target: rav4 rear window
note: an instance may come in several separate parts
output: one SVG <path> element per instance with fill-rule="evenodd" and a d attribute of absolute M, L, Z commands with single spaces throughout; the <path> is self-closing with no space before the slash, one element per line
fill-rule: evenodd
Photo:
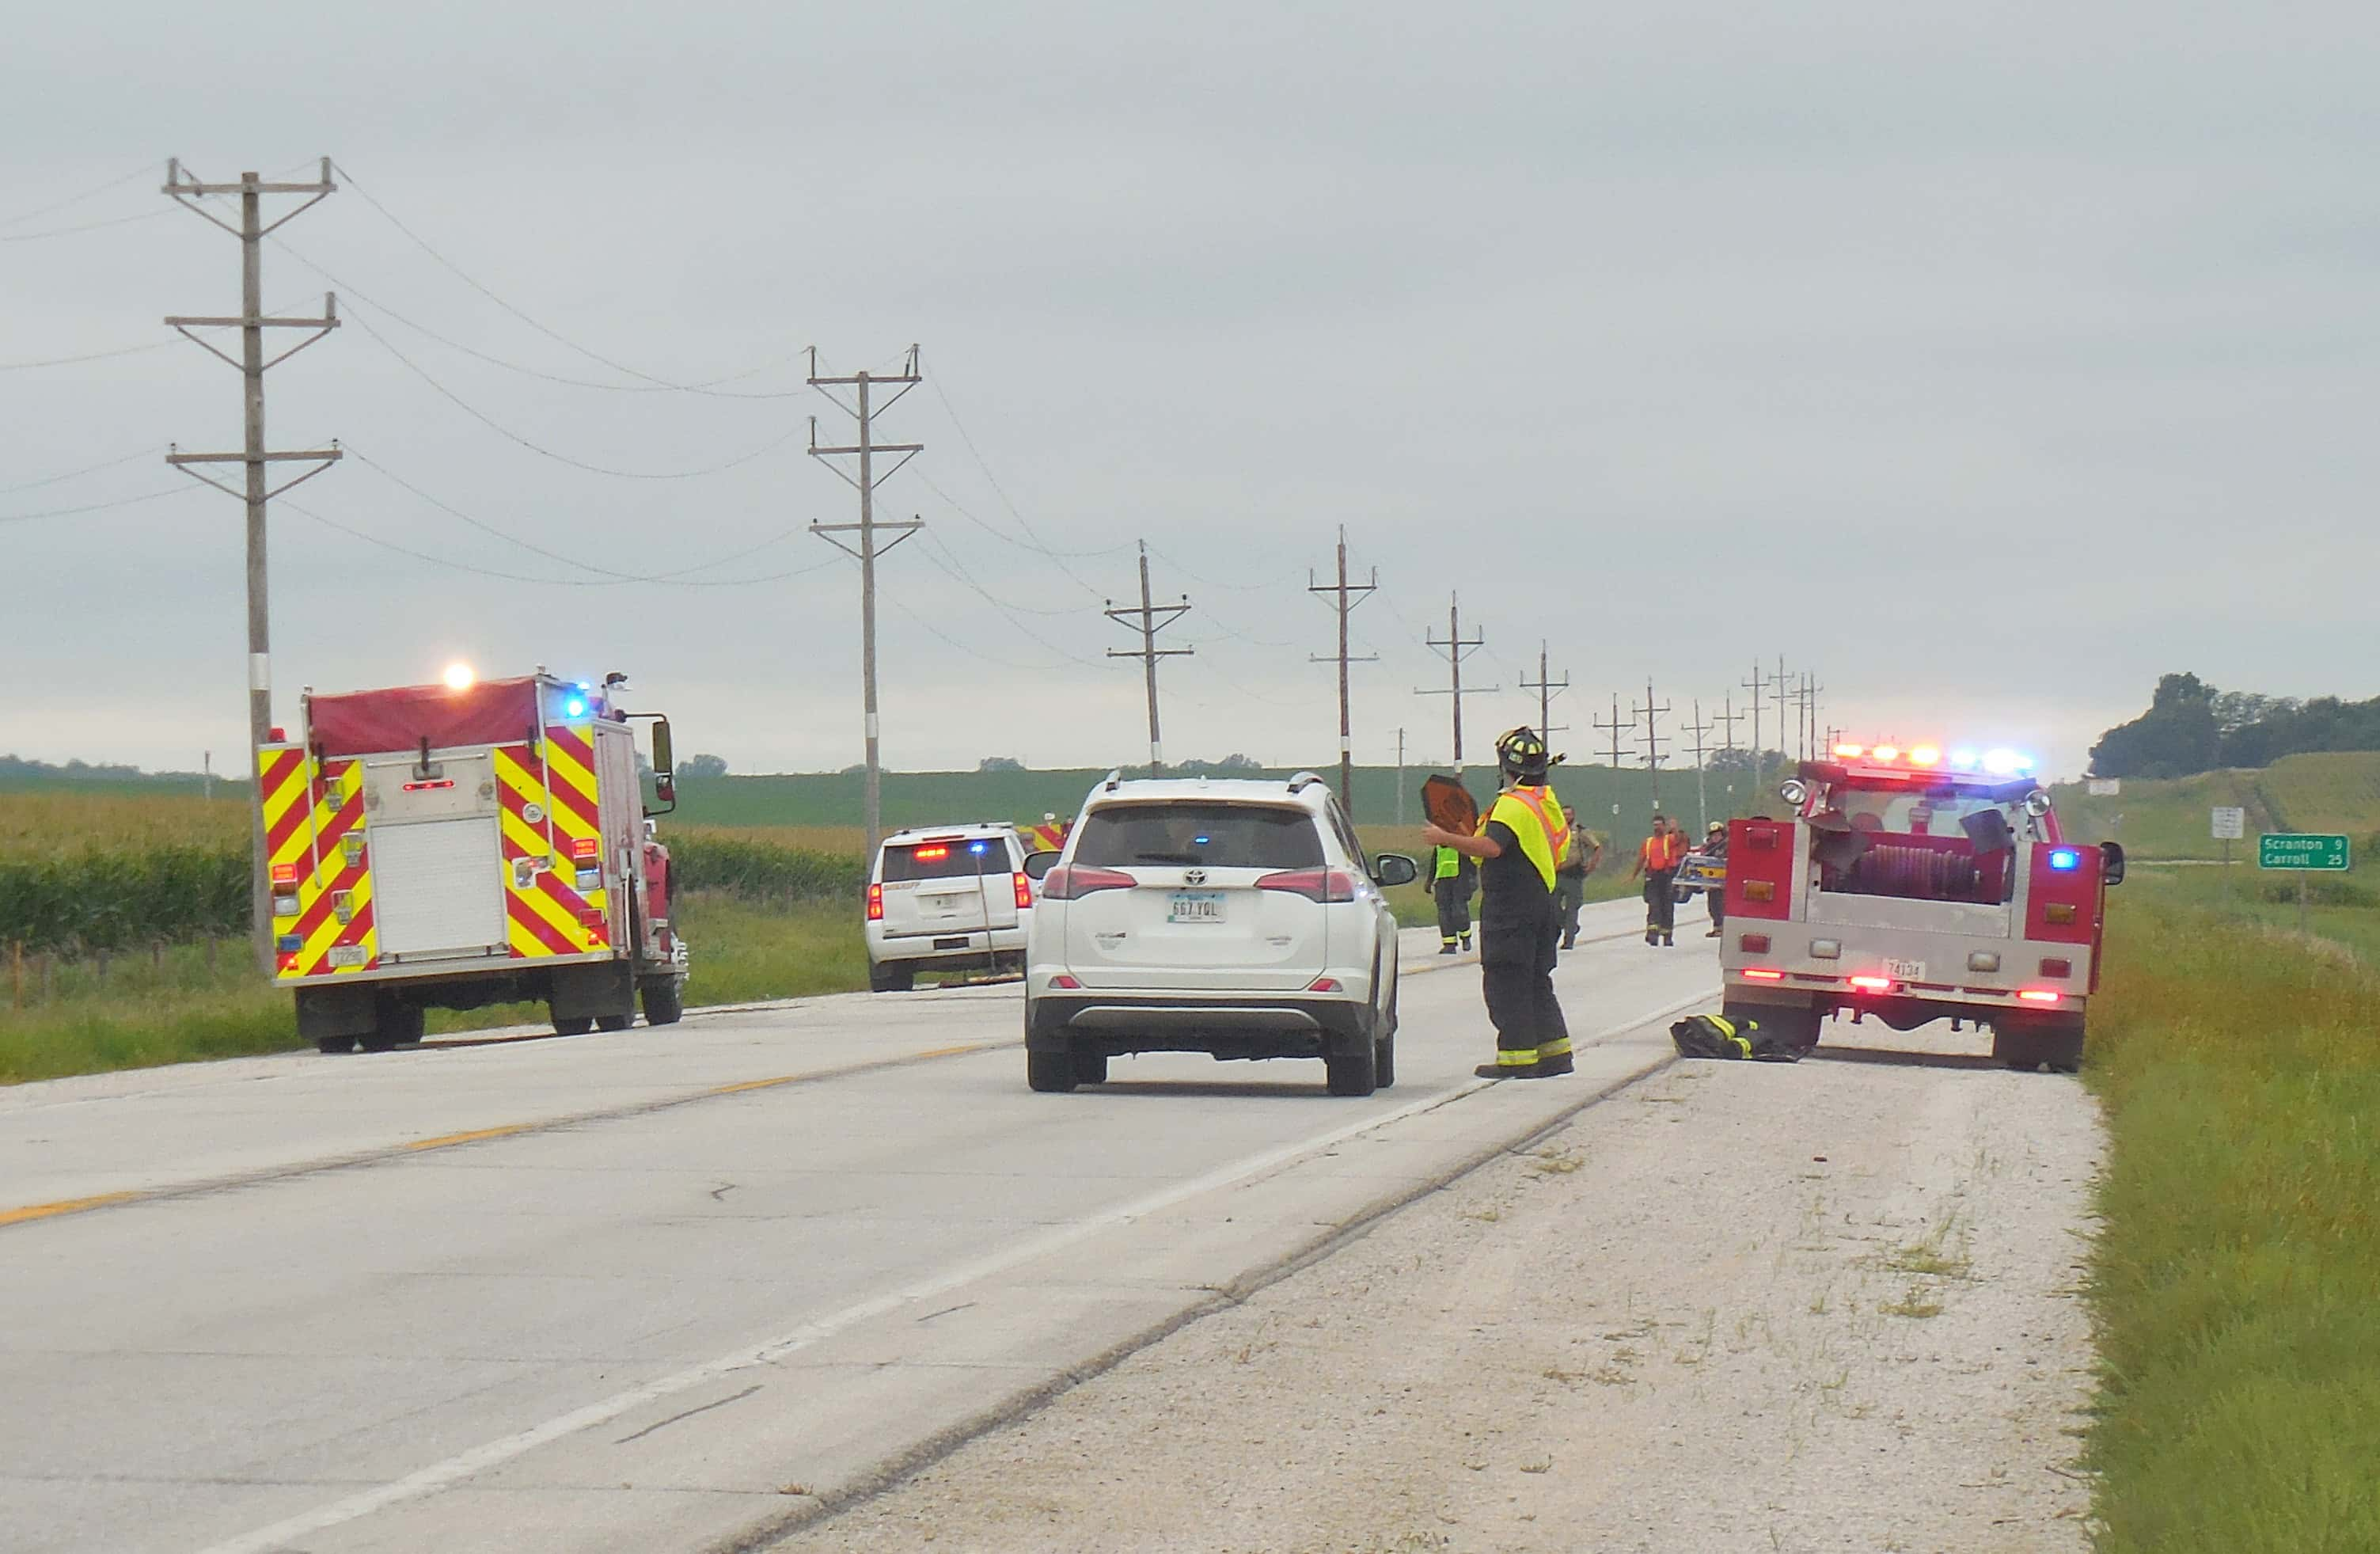
<path fill-rule="evenodd" d="M 887 845 L 884 849 L 882 880 L 887 883 L 1010 873 L 1013 868 L 1006 846 L 997 838 L 958 838 L 946 840 Z"/>
<path fill-rule="evenodd" d="M 1093 810 L 1083 821 L 1074 858 L 1077 864 L 1112 868 L 1174 865 L 1279 869 L 1319 867 L 1325 861 L 1322 842 L 1310 812 L 1295 807 L 1194 801 L 1110 806 Z"/>

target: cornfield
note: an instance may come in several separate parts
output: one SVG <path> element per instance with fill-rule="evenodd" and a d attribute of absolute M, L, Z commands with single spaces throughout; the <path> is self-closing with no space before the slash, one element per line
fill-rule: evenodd
<path fill-rule="evenodd" d="M 18 942 L 29 950 L 84 953 L 245 932 L 249 916 L 249 868 L 247 850 L 162 844 L 137 850 L 88 849 L 44 857 L 0 856 L 0 944 Z"/>

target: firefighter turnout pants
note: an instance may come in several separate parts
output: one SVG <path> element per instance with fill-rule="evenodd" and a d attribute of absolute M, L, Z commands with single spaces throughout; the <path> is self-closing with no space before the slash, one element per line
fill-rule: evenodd
<path fill-rule="evenodd" d="M 1572 1042 L 1552 980 L 1558 957 L 1560 923 L 1554 896 L 1548 893 L 1536 911 L 1507 917 L 1500 914 L 1482 924 L 1483 991 L 1488 1015 L 1497 1031 L 1497 1064 L 1501 1069 L 1559 1074 L 1572 1072 Z"/>
<path fill-rule="evenodd" d="M 1442 943 L 1452 944 L 1473 933 L 1469 900 L 1470 891 L 1459 877 L 1437 879 L 1433 883 L 1433 892 L 1437 907 L 1439 927 Z"/>
<path fill-rule="evenodd" d="M 1647 906 L 1646 930 L 1648 934 L 1673 935 L 1675 923 L 1675 870 L 1649 871 L 1645 876 L 1645 895 Z"/>

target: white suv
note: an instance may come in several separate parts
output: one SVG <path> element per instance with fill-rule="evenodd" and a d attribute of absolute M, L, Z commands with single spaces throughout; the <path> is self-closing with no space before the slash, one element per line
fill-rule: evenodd
<path fill-rule="evenodd" d="M 1397 1002 L 1396 920 L 1381 890 L 1416 878 L 1415 861 L 1397 854 L 1367 861 L 1342 807 L 1318 777 L 1305 772 L 1289 781 L 1123 780 L 1112 774 L 1089 795 L 1062 854 L 1035 853 L 1026 868 L 1041 876 L 1039 901 L 1027 938 L 1026 1025 L 1028 1083 L 1035 1091 L 1063 1091 L 1105 1080 L 1109 1057 L 1145 1050 L 1204 1051 L 1219 1059 L 1321 1057 L 1332 1095 L 1363 1096 L 1393 1083 Z"/>
<path fill-rule="evenodd" d="M 877 849 L 867 888 L 865 934 L 873 991 L 908 991 L 918 970 L 1015 970 L 1022 961 L 1035 892 L 1024 871 L 1024 850 L 1014 827 L 987 823 L 903 830 L 886 836 Z"/>

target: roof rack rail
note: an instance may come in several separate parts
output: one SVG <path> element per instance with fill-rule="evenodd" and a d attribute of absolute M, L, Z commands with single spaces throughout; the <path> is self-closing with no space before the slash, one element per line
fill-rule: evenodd
<path fill-rule="evenodd" d="M 1288 782 L 1288 791 L 1293 795 L 1301 793 L 1306 786 L 1322 784 L 1323 779 L 1312 771 L 1302 771 L 1292 776 Z"/>
<path fill-rule="evenodd" d="M 1111 769 L 1101 783 L 1103 791 L 1115 792 L 1122 780 L 1120 769 Z"/>

